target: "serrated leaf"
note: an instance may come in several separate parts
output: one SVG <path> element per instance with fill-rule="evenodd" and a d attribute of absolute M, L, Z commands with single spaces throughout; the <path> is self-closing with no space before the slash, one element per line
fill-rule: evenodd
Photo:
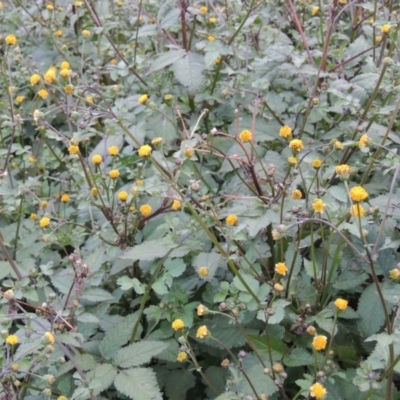
<path fill-rule="evenodd" d="M 157 382 L 155 373 L 150 368 L 135 368 L 121 371 L 114 380 L 114 384 L 117 390 L 126 396 L 133 400 L 162 400 L 162 396 Z"/>
<path fill-rule="evenodd" d="M 215 400 L 240 400 L 244 397 L 242 397 L 238 395 L 233 392 L 226 392 L 222 394 L 215 398 Z"/>
<path fill-rule="evenodd" d="M 356 287 L 365 282 L 368 278 L 368 274 L 364 273 L 355 272 L 351 271 L 347 271 L 340 275 L 337 279 L 338 280 L 333 283 L 333 288 L 340 290 L 345 290 L 352 289 Z"/>
<path fill-rule="evenodd" d="M 87 323 L 98 323 L 99 321 L 99 320 L 95 315 L 88 313 L 83 313 L 77 316 L 77 320 L 80 322 Z"/>
<path fill-rule="evenodd" d="M 184 86 L 188 89 L 189 92 L 193 94 L 199 90 L 204 80 L 203 72 L 205 68 L 204 58 L 202 55 L 190 52 L 188 52 L 185 56 L 174 63 L 173 68 L 176 79 Z"/>
<path fill-rule="evenodd" d="M 359 300 L 357 312 L 360 317 L 359 325 L 360 329 L 365 336 L 370 336 L 378 331 L 384 323 L 384 314 L 380 300 L 375 286 L 376 285 L 372 284 L 366 288 L 361 295 Z"/>
<path fill-rule="evenodd" d="M 248 275 L 243 274 L 242 277 L 254 294 L 257 295 L 257 294 L 259 290 L 259 281 L 252 277 Z M 239 290 L 243 292 L 249 292 L 237 276 L 233 279 L 233 283 L 235 287 Z"/>
<path fill-rule="evenodd" d="M 270 351 L 273 359 L 276 360 L 281 359 L 284 355 L 288 353 L 289 347 L 280 339 L 272 336 L 268 336 L 268 339 L 264 336 L 249 335 L 249 339 L 256 350 L 263 355 L 269 356 Z"/>
<path fill-rule="evenodd" d="M 348 202 L 348 198 L 347 191 L 341 186 L 333 186 L 328 190 L 327 194 L 340 201 L 341 202 L 346 203 Z"/>
<path fill-rule="evenodd" d="M 187 399 L 187 391 L 195 385 L 195 378 L 192 372 L 179 370 L 180 371 L 172 371 L 168 374 L 168 378 L 165 385 L 165 392 L 168 399 L 185 400 Z"/>
<path fill-rule="evenodd" d="M 124 368 L 136 366 L 149 362 L 151 358 L 158 354 L 164 350 L 169 346 L 169 343 L 158 341 L 139 341 L 141 342 L 133 343 L 120 349 L 114 358 L 114 364 L 119 367 Z"/>
<path fill-rule="evenodd" d="M 314 359 L 313 355 L 309 353 L 306 349 L 299 347 L 295 347 L 283 360 L 284 364 L 289 367 L 294 367 L 310 365 L 314 363 Z"/>
<path fill-rule="evenodd" d="M 114 328 L 107 332 L 99 347 L 101 353 L 106 360 L 111 359 L 118 351 L 121 347 L 127 343 L 131 336 L 134 325 L 136 322 L 138 315 L 139 314 L 135 313 L 125 317 L 122 323 L 118 324 Z M 138 330 L 138 335 L 140 334 L 140 330 Z"/>
<path fill-rule="evenodd" d="M 186 53 L 184 50 L 180 49 L 176 50 L 173 50 L 159 54 L 153 61 L 152 64 L 152 70 L 155 71 L 162 69 L 168 66 L 173 64 L 184 56 Z"/>
<path fill-rule="evenodd" d="M 115 377 L 117 374 L 117 370 L 110 364 L 98 364 L 93 371 L 88 372 L 86 375 L 88 382 L 90 382 L 90 390 L 91 388 L 96 396 L 109 387 L 110 387 L 113 382 Z"/>
<path fill-rule="evenodd" d="M 163 242 L 159 240 L 150 240 L 135 246 L 122 255 L 120 258 L 125 259 L 133 260 L 134 261 L 138 260 L 143 261 L 152 261 L 165 256 L 169 251 L 178 246 L 174 243 L 170 242 Z"/>
<path fill-rule="evenodd" d="M 90 288 L 85 288 L 81 295 L 81 299 L 87 300 L 87 301 L 96 303 L 97 302 L 102 302 L 106 301 L 115 300 L 113 295 L 111 294 L 105 290 L 97 287 L 93 288 L 88 287 Z"/>
<path fill-rule="evenodd" d="M 144 285 L 136 278 L 130 278 L 127 276 L 122 276 L 117 279 L 117 283 L 121 288 L 121 290 L 125 291 L 129 290 L 133 288 L 137 294 L 143 294 L 144 292 Z"/>

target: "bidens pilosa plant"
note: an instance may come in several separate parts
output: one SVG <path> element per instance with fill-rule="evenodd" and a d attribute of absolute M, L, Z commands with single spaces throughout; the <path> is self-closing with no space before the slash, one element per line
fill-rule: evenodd
<path fill-rule="evenodd" d="M 399 194 L 399 19 L 397 2 L 329 0 L 318 1 L 238 0 L 225 1 L 127 0 L 11 0 L 0 2 L 1 41 L 0 164 L 1 394 L 4 399 L 229 399 L 398 399 L 400 366 L 399 293 L 400 271 L 399 242 L 400 199 Z"/>

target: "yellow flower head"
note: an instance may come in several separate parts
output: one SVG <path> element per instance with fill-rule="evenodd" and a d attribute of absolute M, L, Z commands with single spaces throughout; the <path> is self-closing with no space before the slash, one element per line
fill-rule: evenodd
<path fill-rule="evenodd" d="M 6 36 L 5 41 L 8 45 L 12 46 L 17 44 L 17 39 L 15 35 L 14 34 L 10 34 Z"/>
<path fill-rule="evenodd" d="M 344 299 L 340 298 L 337 298 L 334 303 L 335 306 L 338 310 L 343 311 L 347 308 L 348 304 L 348 301 Z"/>
<path fill-rule="evenodd" d="M 389 24 L 385 24 L 380 28 L 382 29 L 380 29 L 382 33 L 386 34 L 390 32 L 391 28 L 391 25 Z"/>
<path fill-rule="evenodd" d="M 336 166 L 335 169 L 336 174 L 340 176 L 343 179 L 348 179 L 350 175 L 351 171 L 351 169 L 349 165 L 345 164 L 343 164 Z"/>
<path fill-rule="evenodd" d="M 128 198 L 128 193 L 125 191 L 120 191 L 118 194 L 118 199 L 123 202 L 125 202 Z"/>
<path fill-rule="evenodd" d="M 15 295 L 14 296 L 14 291 L 11 289 L 7 290 L 3 293 L 4 298 L 8 300 L 10 300 L 14 299 Z"/>
<path fill-rule="evenodd" d="M 41 210 L 42 209 L 46 209 L 48 206 L 48 202 L 46 201 L 42 201 L 40 205 Z"/>
<path fill-rule="evenodd" d="M 289 142 L 289 147 L 295 152 L 300 152 L 304 147 L 302 140 L 298 139 L 294 139 Z"/>
<path fill-rule="evenodd" d="M 160 146 L 163 142 L 163 138 L 161 137 L 155 137 L 157 138 L 153 138 L 151 142 L 152 145 L 155 146 Z"/>
<path fill-rule="evenodd" d="M 36 213 L 32 213 L 30 216 L 30 219 L 34 220 L 34 221 L 38 219 L 38 217 Z"/>
<path fill-rule="evenodd" d="M 317 14 L 320 8 L 319 6 L 314 6 L 311 11 L 311 15 L 313 16 Z"/>
<path fill-rule="evenodd" d="M 96 154 L 94 155 L 93 155 L 91 160 L 93 164 L 97 165 L 101 164 L 103 160 L 101 155 L 97 154 Z"/>
<path fill-rule="evenodd" d="M 59 400 L 69 400 L 64 396 L 60 396 L 56 399 Z"/>
<path fill-rule="evenodd" d="M 179 200 L 175 199 L 174 199 L 171 205 L 171 208 L 176 211 L 180 209 L 182 207 L 182 203 Z"/>
<path fill-rule="evenodd" d="M 203 316 L 206 312 L 207 314 L 208 308 L 201 304 L 197 307 L 197 315 L 199 316 Z"/>
<path fill-rule="evenodd" d="M 176 319 L 172 322 L 172 326 L 171 324 L 173 330 L 178 331 L 183 329 L 185 325 L 184 326 L 184 322 L 180 319 Z"/>
<path fill-rule="evenodd" d="M 306 332 L 307 330 L 307 333 L 311 335 L 315 335 L 316 333 L 316 328 L 313 326 L 308 326 Z"/>
<path fill-rule="evenodd" d="M 294 200 L 298 200 L 302 198 L 302 192 L 300 190 L 296 189 L 292 192 L 291 196 Z"/>
<path fill-rule="evenodd" d="M 211 35 L 208 36 L 208 41 L 212 42 L 215 41 L 216 37 L 215 39 L 215 36 Z"/>
<path fill-rule="evenodd" d="M 70 69 L 70 65 L 69 62 L 65 61 L 63 61 L 62 63 L 61 61 L 60 68 L 63 69 Z"/>
<path fill-rule="evenodd" d="M 209 274 L 209 268 L 204 266 L 199 268 L 198 273 L 201 276 L 199 277 L 203 277 L 203 278 L 208 276 Z"/>
<path fill-rule="evenodd" d="M 319 159 L 314 159 L 312 162 L 312 167 L 315 169 L 319 169 L 322 165 L 322 161 Z"/>
<path fill-rule="evenodd" d="M 295 157 L 292 156 L 288 158 L 288 163 L 293 166 L 296 165 L 297 165 L 298 161 L 299 160 Z"/>
<path fill-rule="evenodd" d="M 184 362 L 187 358 L 187 353 L 183 351 L 182 351 L 178 353 L 177 360 L 179 362 Z"/>
<path fill-rule="evenodd" d="M 206 14 L 208 12 L 208 8 L 204 6 L 200 8 L 200 12 L 203 14 Z"/>
<path fill-rule="evenodd" d="M 279 135 L 282 137 L 287 138 L 291 137 L 292 133 L 292 128 L 287 125 L 285 125 L 281 127 L 279 131 Z"/>
<path fill-rule="evenodd" d="M 400 278 L 400 270 L 396 268 L 394 269 L 392 269 L 389 273 L 389 277 L 394 280 L 399 280 Z"/>
<path fill-rule="evenodd" d="M 198 328 L 196 335 L 197 338 L 202 339 L 207 338 L 210 334 L 209 330 L 208 330 L 207 326 L 203 325 Z"/>
<path fill-rule="evenodd" d="M 362 135 L 359 140 L 359 147 L 361 148 L 366 147 L 370 145 L 371 141 L 370 137 L 369 137 L 366 133 Z"/>
<path fill-rule="evenodd" d="M 152 208 L 150 205 L 146 204 L 145 204 L 140 207 L 140 211 L 143 216 L 147 216 L 151 214 L 152 210 Z"/>
<path fill-rule="evenodd" d="M 99 192 L 97 188 L 95 187 L 94 186 L 91 190 L 91 195 L 94 196 L 98 196 L 99 194 Z"/>
<path fill-rule="evenodd" d="M 192 148 L 188 148 L 184 150 L 184 153 L 185 157 L 189 159 L 193 157 L 194 153 L 194 149 Z"/>
<path fill-rule="evenodd" d="M 46 332 L 45 335 L 44 334 L 46 340 L 48 344 L 52 344 L 51 345 L 55 343 L 55 339 L 53 334 L 50 332 Z"/>
<path fill-rule="evenodd" d="M 164 96 L 164 100 L 167 101 L 171 101 L 173 99 L 173 95 L 171 94 L 165 94 Z"/>
<path fill-rule="evenodd" d="M 114 169 L 110 171 L 109 174 L 110 178 L 115 179 L 117 179 L 120 175 L 120 173 L 118 169 Z"/>
<path fill-rule="evenodd" d="M 44 76 L 44 80 L 49 83 L 53 83 L 56 79 L 56 69 L 53 67 L 52 67 L 48 69 Z"/>
<path fill-rule="evenodd" d="M 313 200 L 312 207 L 314 211 L 320 213 L 324 212 L 325 206 L 325 205 L 321 199 L 317 198 Z"/>
<path fill-rule="evenodd" d="M 43 217 L 39 222 L 39 224 L 41 228 L 45 228 L 49 226 L 50 224 L 50 219 L 47 217 Z"/>
<path fill-rule="evenodd" d="M 19 343 L 19 339 L 17 335 L 12 334 L 7 336 L 6 340 L 5 340 L 8 345 L 13 346 Z"/>
<path fill-rule="evenodd" d="M 281 275 L 285 276 L 288 271 L 288 269 L 285 263 L 281 262 L 275 264 L 275 272 L 280 275 Z"/>
<path fill-rule="evenodd" d="M 64 78 L 66 78 L 70 76 L 71 74 L 71 70 L 69 69 L 63 69 L 60 71 L 60 75 Z"/>
<path fill-rule="evenodd" d="M 85 100 L 89 103 L 93 104 L 94 102 L 94 98 L 91 96 L 86 96 Z"/>
<path fill-rule="evenodd" d="M 66 203 L 70 201 L 70 196 L 66 193 L 64 193 L 61 197 L 61 202 L 62 202 Z"/>
<path fill-rule="evenodd" d="M 148 100 L 148 95 L 146 94 L 144 94 L 140 96 L 138 100 L 139 103 L 141 104 L 145 104 Z"/>
<path fill-rule="evenodd" d="M 51 11 L 54 10 L 54 6 L 51 4 L 47 4 L 46 7 L 46 9 Z"/>
<path fill-rule="evenodd" d="M 364 200 L 368 198 L 368 193 L 364 188 L 360 186 L 356 186 L 356 187 L 351 188 L 349 193 L 352 200 L 356 202 L 359 202 Z"/>
<path fill-rule="evenodd" d="M 315 397 L 317 399 L 321 399 L 325 396 L 327 392 L 323 385 L 317 382 L 310 387 L 310 393 L 311 397 Z"/>
<path fill-rule="evenodd" d="M 276 290 L 278 292 L 282 292 L 284 289 L 283 285 L 279 283 L 275 283 L 274 286 L 274 290 Z"/>
<path fill-rule="evenodd" d="M 213 24 L 217 22 L 217 18 L 215 17 L 209 17 L 209 22 Z"/>
<path fill-rule="evenodd" d="M 282 364 L 280 363 L 274 363 L 272 367 L 273 371 L 277 373 L 280 373 L 284 371 L 284 368 Z"/>
<path fill-rule="evenodd" d="M 74 91 L 74 85 L 70 84 L 67 84 L 64 88 L 65 93 L 69 95 L 73 93 Z"/>
<path fill-rule="evenodd" d="M 19 370 L 19 364 L 15 363 L 13 363 L 11 367 L 11 369 L 15 372 Z"/>
<path fill-rule="evenodd" d="M 79 146 L 77 145 L 71 144 L 68 148 L 68 152 L 71 154 L 75 154 L 79 153 Z"/>
<path fill-rule="evenodd" d="M 110 156 L 117 156 L 119 154 L 119 150 L 117 146 L 112 146 L 108 147 L 107 151 Z"/>
<path fill-rule="evenodd" d="M 86 29 L 82 31 L 82 35 L 87 38 L 88 37 L 89 37 L 91 33 L 90 30 L 86 30 Z"/>
<path fill-rule="evenodd" d="M 25 100 L 25 96 L 17 96 L 16 99 L 17 103 L 21 103 Z"/>
<path fill-rule="evenodd" d="M 323 335 L 316 335 L 313 340 L 312 345 L 313 346 L 315 350 L 319 351 L 325 349 L 327 344 L 327 337 Z"/>
<path fill-rule="evenodd" d="M 40 82 L 41 79 L 39 74 L 34 74 L 30 77 L 30 81 L 31 85 L 34 85 Z"/>
<path fill-rule="evenodd" d="M 335 140 L 334 146 L 335 146 L 337 150 L 342 150 L 344 148 L 343 143 L 337 140 L 336 142 Z"/>
<path fill-rule="evenodd" d="M 376 35 L 375 37 L 375 41 L 378 43 L 380 43 L 382 41 L 383 37 L 380 35 Z"/>
<path fill-rule="evenodd" d="M 75 6 L 77 7 L 81 7 L 83 3 L 81 2 L 83 1 L 77 0 L 79 1 L 75 1 Z"/>
<path fill-rule="evenodd" d="M 232 214 L 228 216 L 227 215 L 226 220 L 225 219 L 227 225 L 232 226 L 237 225 L 238 221 L 238 217 L 234 214 Z"/>
<path fill-rule="evenodd" d="M 39 97 L 43 99 L 47 98 L 49 94 L 47 90 L 43 89 L 39 90 L 38 93 Z"/>
<path fill-rule="evenodd" d="M 138 155 L 141 157 L 149 157 L 151 155 L 152 151 L 152 150 L 151 146 L 147 145 L 142 145 L 138 150 Z"/>
<path fill-rule="evenodd" d="M 60 30 L 56 30 L 54 33 L 56 37 L 58 37 L 62 36 L 63 33 L 62 30 L 58 29 Z"/>
<path fill-rule="evenodd" d="M 366 214 L 365 213 L 364 207 L 359 204 L 354 204 L 350 209 L 350 215 L 354 217 L 362 217 Z"/>
<path fill-rule="evenodd" d="M 33 156 L 29 156 L 28 159 L 29 162 L 32 163 L 36 162 L 36 158 Z"/>
<path fill-rule="evenodd" d="M 253 135 L 251 131 L 246 129 L 242 131 L 239 136 L 241 141 L 244 142 L 248 142 L 252 140 Z"/>

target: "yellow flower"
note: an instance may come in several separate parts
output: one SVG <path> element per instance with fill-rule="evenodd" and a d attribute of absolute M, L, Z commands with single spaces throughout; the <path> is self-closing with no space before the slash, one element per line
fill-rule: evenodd
<path fill-rule="evenodd" d="M 59 400 L 68 400 L 67 397 L 63 396 L 60 396 L 56 399 Z"/>
<path fill-rule="evenodd" d="M 17 39 L 15 35 L 14 34 L 10 34 L 6 36 L 5 41 L 8 45 L 13 46 L 11 45 L 16 45 L 17 43 Z"/>
<path fill-rule="evenodd" d="M 118 194 L 118 199 L 123 202 L 125 202 L 128 198 L 128 193 L 125 191 L 120 191 Z"/>
<path fill-rule="evenodd" d="M 63 69 L 70 69 L 70 65 L 69 62 L 65 61 L 63 61 L 62 63 L 61 61 L 60 68 Z"/>
<path fill-rule="evenodd" d="M 36 219 L 37 221 L 38 217 L 36 213 L 32 213 L 30 216 L 31 219 L 35 221 Z"/>
<path fill-rule="evenodd" d="M 192 148 L 188 148 L 184 150 L 184 156 L 189 159 L 193 157 L 194 153 L 194 149 Z"/>
<path fill-rule="evenodd" d="M 19 370 L 19 365 L 17 363 L 13 363 L 11 367 L 11 369 L 15 372 Z"/>
<path fill-rule="evenodd" d="M 214 60 L 214 64 L 219 64 L 221 62 L 221 58 L 219 57 L 215 59 Z"/>
<path fill-rule="evenodd" d="M 234 214 L 232 214 L 226 217 L 226 224 L 230 226 L 237 225 L 238 221 L 238 217 Z"/>
<path fill-rule="evenodd" d="M 354 204 L 350 209 L 350 215 L 354 217 L 362 217 L 365 215 L 365 211 L 363 207 L 359 204 Z"/>
<path fill-rule="evenodd" d="M 208 36 L 208 41 L 212 42 L 215 41 L 216 37 L 215 39 L 215 36 L 211 35 Z"/>
<path fill-rule="evenodd" d="M 295 152 L 299 152 L 304 148 L 302 140 L 298 139 L 294 139 L 289 142 L 289 147 Z"/>
<path fill-rule="evenodd" d="M 91 160 L 93 164 L 97 165 L 101 164 L 101 163 L 103 160 L 101 155 L 97 154 L 95 154 L 94 156 L 93 154 L 92 160 Z"/>
<path fill-rule="evenodd" d="M 345 164 L 342 164 L 335 167 L 335 171 L 340 177 L 344 179 L 348 179 L 350 175 L 351 171 L 351 169 L 349 165 Z"/>
<path fill-rule="evenodd" d="M 47 72 L 46 72 L 44 76 L 44 80 L 49 83 L 53 83 L 56 79 L 56 69 L 54 67 L 50 67 L 52 68 L 49 68 Z"/>
<path fill-rule="evenodd" d="M 200 339 L 203 339 L 210 335 L 210 333 L 207 327 L 208 326 L 202 325 L 204 326 L 199 327 L 196 334 L 196 337 Z"/>
<path fill-rule="evenodd" d="M 152 151 L 152 150 L 151 146 L 147 145 L 142 145 L 138 150 L 138 155 L 141 157 L 147 157 L 151 155 Z"/>
<path fill-rule="evenodd" d="M 283 275 L 285 276 L 288 271 L 288 269 L 285 263 L 281 262 L 280 262 L 276 264 L 275 265 L 275 272 L 279 274 L 279 275 Z"/>
<path fill-rule="evenodd" d="M 120 175 L 120 173 L 118 169 L 114 169 L 109 172 L 109 176 L 113 179 L 117 179 Z"/>
<path fill-rule="evenodd" d="M 207 277 L 209 274 L 209 268 L 204 266 L 199 268 L 198 273 L 200 276 L 201 277 Z"/>
<path fill-rule="evenodd" d="M 346 309 L 348 305 L 348 301 L 344 299 L 340 298 L 337 298 L 334 303 L 334 304 L 338 310 L 343 311 Z"/>
<path fill-rule="evenodd" d="M 46 209 L 48 206 L 48 202 L 46 201 L 42 201 L 40 207 L 42 209 Z"/>
<path fill-rule="evenodd" d="M 284 125 L 284 126 L 280 128 L 279 133 L 280 136 L 286 138 L 291 137 L 292 133 L 292 129 L 288 125 Z"/>
<path fill-rule="evenodd" d="M 320 8 L 319 6 L 314 6 L 311 11 L 311 15 L 313 16 L 317 14 Z"/>
<path fill-rule="evenodd" d="M 150 205 L 146 204 L 145 204 L 140 207 L 140 211 L 143 216 L 148 216 L 152 211 L 152 207 Z"/>
<path fill-rule="evenodd" d="M 197 307 L 197 315 L 199 316 L 203 316 L 208 310 L 208 308 L 201 304 Z"/>
<path fill-rule="evenodd" d="M 182 207 L 182 203 L 179 200 L 175 199 L 174 199 L 171 205 L 171 208 L 176 211 L 180 209 Z"/>
<path fill-rule="evenodd" d="M 64 89 L 65 93 L 69 95 L 73 93 L 74 89 L 74 86 L 71 84 L 69 84 L 65 86 Z"/>
<path fill-rule="evenodd" d="M 169 101 L 173 99 L 173 95 L 171 94 L 165 94 L 164 96 L 164 100 L 167 101 Z"/>
<path fill-rule="evenodd" d="M 28 159 L 29 162 L 32 163 L 36 162 L 36 158 L 33 156 L 29 156 Z"/>
<path fill-rule="evenodd" d="M 371 143 L 371 139 L 370 138 L 367 134 L 364 134 L 360 137 L 359 142 L 359 147 L 362 148 L 367 146 Z"/>
<path fill-rule="evenodd" d="M 380 28 L 382 29 L 380 29 L 382 33 L 386 34 L 390 32 L 391 28 L 391 25 L 389 24 L 385 24 Z"/>
<path fill-rule="evenodd" d="M 228 359 L 226 358 L 221 362 L 221 366 L 225 368 L 226 368 L 228 367 L 230 363 Z"/>
<path fill-rule="evenodd" d="M 40 82 L 40 75 L 38 74 L 34 74 L 30 77 L 29 81 L 31 82 L 31 85 L 35 85 Z"/>
<path fill-rule="evenodd" d="M 239 136 L 241 141 L 246 142 L 248 142 L 252 140 L 253 135 L 251 131 L 246 129 L 242 131 Z"/>
<path fill-rule="evenodd" d="M 325 349 L 327 344 L 327 337 L 323 335 L 316 335 L 313 340 L 312 345 L 313 346 L 315 350 L 319 351 Z"/>
<path fill-rule="evenodd" d="M 19 339 L 17 335 L 11 334 L 12 335 L 8 335 L 5 341 L 6 341 L 7 344 L 13 346 L 19 343 Z"/>
<path fill-rule="evenodd" d="M 10 300 L 14 299 L 15 295 L 14 296 L 14 291 L 11 289 L 7 290 L 3 293 L 4 298 L 8 300 Z"/>
<path fill-rule="evenodd" d="M 203 14 L 206 14 L 208 12 L 208 8 L 204 6 L 200 8 L 200 12 Z"/>
<path fill-rule="evenodd" d="M 392 269 L 389 273 L 389 277 L 394 280 L 398 280 L 400 277 L 400 270 L 396 268 L 394 269 Z"/>
<path fill-rule="evenodd" d="M 46 332 L 45 335 L 44 335 L 47 342 L 47 343 L 52 344 L 56 343 L 55 342 L 55 340 L 54 335 L 50 332 Z"/>
<path fill-rule="evenodd" d="M 163 138 L 159 137 L 155 137 L 157 138 L 153 138 L 151 142 L 152 145 L 156 146 L 160 146 L 163 142 Z"/>
<path fill-rule="evenodd" d="M 284 289 L 283 285 L 279 283 L 275 283 L 274 285 L 274 289 L 278 292 L 282 292 Z"/>
<path fill-rule="evenodd" d="M 302 198 L 302 192 L 300 190 L 296 189 L 292 192 L 291 196 L 294 200 L 298 200 Z"/>
<path fill-rule="evenodd" d="M 144 94 L 140 96 L 138 100 L 139 103 L 141 104 L 145 104 L 148 100 L 148 95 L 146 94 Z"/>
<path fill-rule="evenodd" d="M 342 4 L 347 4 L 347 0 L 339 0 L 339 3 Z"/>
<path fill-rule="evenodd" d="M 39 222 L 40 227 L 43 228 L 48 227 L 50 224 L 50 219 L 47 217 L 43 217 Z"/>
<path fill-rule="evenodd" d="M 79 147 L 76 145 L 70 145 L 68 148 L 69 153 L 72 154 L 77 154 L 79 151 Z"/>
<path fill-rule="evenodd" d="M 288 163 L 291 165 L 297 165 L 298 161 L 299 160 L 295 157 L 292 156 L 288 158 Z"/>
<path fill-rule="evenodd" d="M 215 23 L 217 22 L 217 18 L 215 17 L 209 17 L 209 22 L 214 24 Z"/>
<path fill-rule="evenodd" d="M 70 196 L 66 193 L 64 193 L 61 197 L 61 202 L 62 202 L 66 203 L 70 201 Z"/>
<path fill-rule="evenodd" d="M 176 319 L 172 322 L 172 326 L 171 324 L 173 330 L 178 331 L 183 329 L 185 325 L 184 326 L 184 322 L 180 319 Z"/>
<path fill-rule="evenodd" d="M 115 65 L 117 64 L 117 59 L 114 58 L 110 60 L 110 64 Z"/>
<path fill-rule="evenodd" d="M 89 103 L 93 103 L 92 104 L 94 103 L 94 98 L 91 96 L 86 96 L 85 100 Z"/>
<path fill-rule="evenodd" d="M 136 183 L 137 186 L 143 186 L 144 185 L 144 181 L 139 179 L 137 179 L 135 183 Z"/>
<path fill-rule="evenodd" d="M 90 30 L 86 30 L 86 29 L 82 31 L 82 35 L 85 37 L 89 37 L 91 33 Z"/>
<path fill-rule="evenodd" d="M 327 392 L 325 388 L 318 382 L 316 383 L 310 387 L 310 393 L 311 397 L 315 397 L 317 399 L 321 399 L 325 396 Z"/>
<path fill-rule="evenodd" d="M 187 353 L 183 351 L 182 351 L 178 353 L 177 360 L 179 362 L 184 362 L 187 358 Z"/>
<path fill-rule="evenodd" d="M 56 30 L 54 33 L 56 37 L 58 37 L 62 36 L 63 33 L 62 30 L 58 29 L 60 30 Z"/>
<path fill-rule="evenodd" d="M 314 211 L 320 213 L 324 212 L 325 206 L 325 205 L 321 199 L 317 198 L 313 200 L 312 207 Z"/>
<path fill-rule="evenodd" d="M 322 165 L 322 161 L 319 159 L 314 159 L 312 162 L 312 167 L 315 169 L 319 169 Z"/>
<path fill-rule="evenodd" d="M 337 140 L 336 142 L 335 140 L 334 146 L 335 146 L 337 150 L 342 150 L 344 146 L 343 147 L 343 143 Z"/>
<path fill-rule="evenodd" d="M 60 71 L 60 75 L 64 78 L 66 78 L 70 76 L 71 74 L 71 70 L 69 69 L 63 69 Z"/>
<path fill-rule="evenodd" d="M 91 190 L 91 195 L 94 196 L 98 196 L 99 194 L 99 192 L 97 188 L 95 187 L 94 186 Z"/>
<path fill-rule="evenodd" d="M 307 330 L 307 333 L 311 335 L 315 335 L 316 333 L 316 328 L 312 326 L 308 326 L 306 332 Z"/>
<path fill-rule="evenodd" d="M 119 154 L 119 150 L 117 146 L 110 146 L 107 150 L 108 154 L 111 156 L 117 156 Z"/>
<path fill-rule="evenodd" d="M 83 3 L 81 2 L 83 1 L 75 1 L 75 6 L 77 7 L 81 7 Z"/>
<path fill-rule="evenodd" d="M 17 96 L 16 99 L 17 103 L 21 103 L 25 100 L 25 96 Z"/>
<path fill-rule="evenodd" d="M 43 99 L 47 98 L 49 94 L 47 90 L 43 89 L 39 90 L 38 93 L 39 97 Z"/>
<path fill-rule="evenodd" d="M 349 193 L 352 200 L 356 202 L 362 201 L 368 198 L 368 193 L 364 188 L 360 186 L 356 186 L 356 187 L 351 188 Z"/>
<path fill-rule="evenodd" d="M 54 10 L 54 6 L 51 4 L 47 4 L 46 7 L 46 9 L 51 11 Z"/>
<path fill-rule="evenodd" d="M 280 373 L 284 371 L 284 368 L 282 364 L 280 363 L 274 363 L 272 367 L 273 371 L 277 373 Z"/>

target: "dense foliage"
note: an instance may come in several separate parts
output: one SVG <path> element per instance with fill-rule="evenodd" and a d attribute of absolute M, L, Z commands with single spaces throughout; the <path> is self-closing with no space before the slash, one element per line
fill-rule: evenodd
<path fill-rule="evenodd" d="M 0 135 L 0 322 L 2 399 L 200 399 L 234 400 L 239 399 L 400 399 L 400 291 L 399 225 L 400 221 L 399 162 L 399 19 L 396 1 L 206 0 L 196 3 L 179 0 L 8 0 L 0 3 L 1 64 Z"/>

